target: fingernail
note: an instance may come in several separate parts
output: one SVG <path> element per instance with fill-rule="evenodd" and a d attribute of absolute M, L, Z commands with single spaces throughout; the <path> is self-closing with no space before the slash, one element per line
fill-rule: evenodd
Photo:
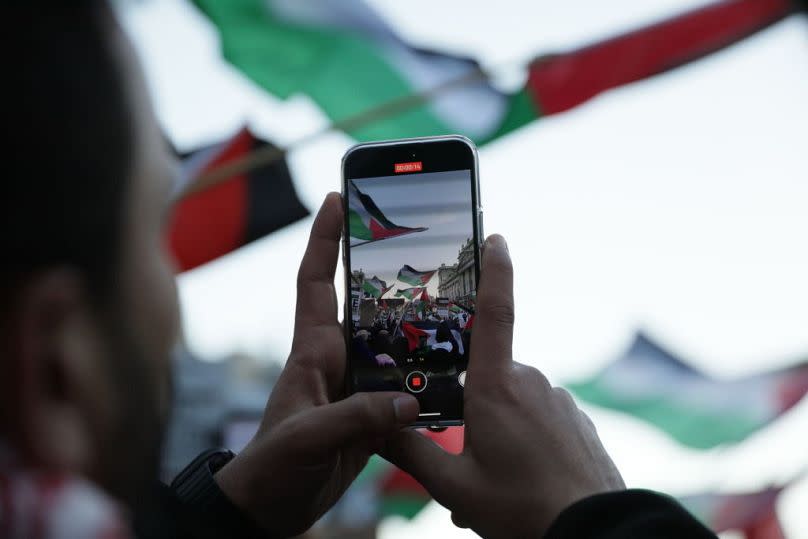
<path fill-rule="evenodd" d="M 505 250 L 505 251 L 509 252 L 509 249 L 507 243 L 502 235 L 495 234 L 488 237 L 486 241 L 486 247 L 500 248 Z"/>
<path fill-rule="evenodd" d="M 413 422 L 417 417 L 419 410 L 419 403 L 413 396 L 402 396 L 395 399 L 394 398 L 393 405 L 397 422 L 401 424 L 408 424 Z"/>

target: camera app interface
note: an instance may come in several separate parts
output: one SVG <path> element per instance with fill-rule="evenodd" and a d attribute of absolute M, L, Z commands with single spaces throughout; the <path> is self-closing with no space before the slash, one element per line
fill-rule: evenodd
<path fill-rule="evenodd" d="M 468 361 L 476 294 L 476 271 L 473 228 L 471 172 L 467 170 L 421 173 L 408 173 L 412 170 L 397 164 L 395 169 L 407 173 L 381 177 L 348 179 L 347 183 L 350 266 L 350 319 L 353 384 L 358 391 L 395 390 L 413 393 L 420 400 L 422 420 L 462 418 L 462 393 Z"/>

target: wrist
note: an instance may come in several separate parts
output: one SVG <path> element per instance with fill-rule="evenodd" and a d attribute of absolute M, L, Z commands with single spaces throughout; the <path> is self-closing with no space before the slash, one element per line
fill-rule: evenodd
<path fill-rule="evenodd" d="M 177 497 L 188 511 L 188 515 L 201 526 L 209 527 L 222 535 L 250 538 L 264 537 L 246 511 L 235 503 L 229 492 L 223 489 L 220 482 L 216 480 L 217 474 L 235 459 L 233 452 L 222 450 L 210 450 L 202 453 L 187 466 L 172 482 L 171 487 Z"/>
<path fill-rule="evenodd" d="M 236 508 L 252 521 L 258 524 L 269 537 L 282 537 L 287 535 L 280 531 L 283 527 L 279 525 L 280 516 L 272 513 L 272 509 L 276 504 L 266 486 L 266 475 L 262 473 L 255 473 L 259 465 L 249 459 L 248 447 L 243 452 L 237 455 L 229 462 L 214 474 L 213 479 L 224 494 L 232 504 Z M 261 472 L 266 472 L 265 465 L 260 468 Z"/>

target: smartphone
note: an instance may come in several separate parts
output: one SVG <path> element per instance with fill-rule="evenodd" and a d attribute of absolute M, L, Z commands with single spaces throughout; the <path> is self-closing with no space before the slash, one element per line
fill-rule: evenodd
<path fill-rule="evenodd" d="M 404 391 L 412 394 L 420 401 L 420 417 L 415 426 L 440 427 L 463 424 L 463 395 L 473 326 L 483 230 L 478 177 L 478 159 L 475 145 L 465 137 L 453 135 L 363 143 L 350 148 L 342 159 L 342 190 L 345 216 L 343 240 L 345 279 L 345 333 L 348 361 L 347 375 L 349 391 Z"/>

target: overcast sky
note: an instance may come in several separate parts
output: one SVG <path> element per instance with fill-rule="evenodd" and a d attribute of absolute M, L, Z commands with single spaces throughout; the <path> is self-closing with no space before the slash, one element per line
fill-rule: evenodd
<path fill-rule="evenodd" d="M 438 268 L 441 264 L 452 265 L 456 262 L 460 248 L 472 235 L 472 218 L 471 187 L 469 170 L 357 179 L 354 183 L 363 194 L 369 195 L 387 218 L 397 225 L 408 227 L 424 227 L 428 230 L 356 246 L 351 249 L 351 259 L 352 269 L 362 269 L 368 279 L 376 274 L 391 287 L 395 281 L 399 270 L 405 263 L 419 271 L 430 271 Z M 438 296 L 438 276 L 434 275 L 427 286 L 430 297 Z M 407 288 L 413 285 L 398 282 L 395 288 Z M 393 297 L 395 289 L 386 296 Z"/>
<path fill-rule="evenodd" d="M 808 354 L 808 165 L 805 148 L 808 113 L 808 22 L 795 16 L 728 50 L 674 72 L 613 91 L 567 113 L 537 122 L 481 149 L 480 176 L 487 231 L 505 234 L 514 260 L 517 316 L 514 349 L 517 359 L 542 369 L 554 383 L 587 375 L 617 355 L 641 326 L 697 366 L 718 377 L 731 377 L 786 365 Z M 177 147 L 184 150 L 222 139 L 247 122 L 258 133 L 283 145 L 323 127 L 328 120 L 304 95 L 280 102 L 252 84 L 220 59 L 214 30 L 182 0 L 124 2 L 124 21 L 142 55 L 160 119 Z M 371 1 L 405 38 L 416 44 L 477 57 L 488 66 L 573 47 L 707 2 L 700 0 L 525 1 L 499 0 L 494 4 L 452 0 Z M 295 276 L 311 222 L 310 218 L 180 278 L 183 323 L 188 342 L 197 353 L 213 359 L 238 348 L 281 360 L 291 344 Z M 678 494 L 709 488 L 737 491 L 788 479 L 805 466 L 808 453 L 808 401 L 804 401 L 787 416 L 740 446 L 705 452 L 686 450 L 652 427 L 623 415 L 585 406 L 628 483 Z M 340 190 L 339 159 L 353 141 L 342 134 L 332 134 L 290 154 L 289 162 L 302 200 L 315 210 L 328 191 Z M 453 527 L 446 511 L 433 503 L 412 523 L 386 522 L 381 534 L 384 539 L 411 537 L 470 537 L 471 533 Z M 804 480 L 785 492 L 778 507 L 789 537 L 808 536 L 808 481 Z M 507 90 L 523 83 L 524 69 L 503 69 L 497 83 Z"/>

